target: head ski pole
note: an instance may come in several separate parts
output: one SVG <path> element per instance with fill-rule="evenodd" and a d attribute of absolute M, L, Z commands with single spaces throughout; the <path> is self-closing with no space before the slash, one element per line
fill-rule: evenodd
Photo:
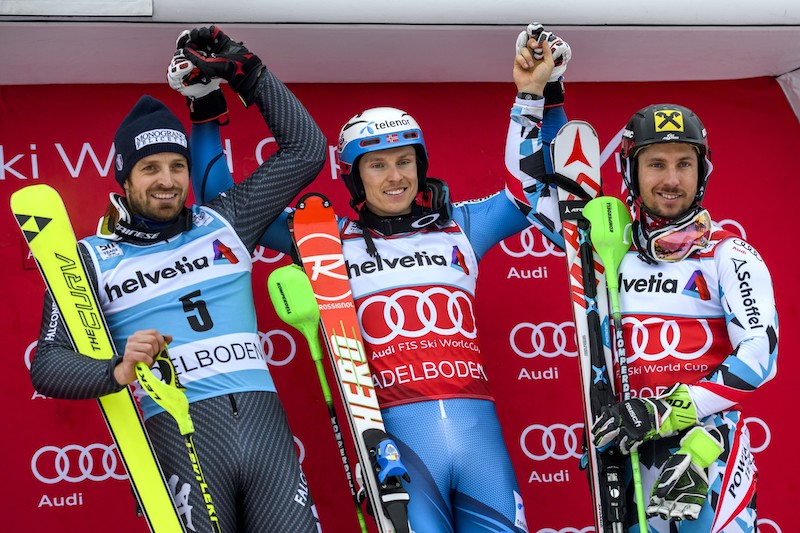
<path fill-rule="evenodd" d="M 619 288 L 618 269 L 621 262 L 631 245 L 630 235 L 632 220 L 627 207 L 623 202 L 614 197 L 603 196 L 592 200 L 583 208 L 583 215 L 591 224 L 590 234 L 592 243 L 606 270 L 606 282 L 611 304 L 611 312 L 614 324 L 614 336 L 620 370 L 623 400 L 629 400 L 631 395 L 619 300 Z M 639 530 L 643 533 L 647 531 L 645 507 L 641 477 L 638 451 L 632 451 L 630 455 L 634 484 Z"/>
<path fill-rule="evenodd" d="M 152 399 L 176 420 L 180 432 L 185 438 L 185 442 L 194 473 L 202 492 L 202 496 L 205 503 L 210 522 L 217 533 L 222 533 L 219 521 L 206 480 L 204 476 L 192 436 L 194 428 L 189 411 L 189 403 L 184 391 L 177 378 L 174 367 L 165 347 L 155 358 L 155 365 L 161 374 L 162 380 L 155 376 L 150 368 L 140 362 L 136 364 L 135 369 L 139 383 Z"/>
<path fill-rule="evenodd" d="M 355 505 L 358 519 L 362 533 L 366 533 L 367 529 L 354 481 L 345 450 L 342 430 L 337 417 L 331 392 L 325 375 L 322 352 L 319 337 L 320 314 L 317 302 L 308 278 L 299 265 L 291 264 L 276 269 L 269 276 L 267 286 L 270 297 L 277 314 L 281 320 L 301 332 L 308 344 L 316 369 L 323 395 L 345 469 L 349 486 Z"/>

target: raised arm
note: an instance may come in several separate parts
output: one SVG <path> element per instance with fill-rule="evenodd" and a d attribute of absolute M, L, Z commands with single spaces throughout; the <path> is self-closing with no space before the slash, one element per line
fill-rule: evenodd
<path fill-rule="evenodd" d="M 192 31 L 184 49 L 186 57 L 208 78 L 221 77 L 226 79 L 247 105 L 255 103 L 261 112 L 267 126 L 280 148 L 246 179 L 228 190 L 224 187 L 232 183 L 223 158 L 218 133 L 214 136 L 215 123 L 197 124 L 193 129 L 192 149 L 200 151 L 192 160 L 200 163 L 193 176 L 193 184 L 200 187 L 200 197 L 229 220 L 249 250 L 253 250 L 270 224 L 289 204 L 293 198 L 315 178 L 324 164 L 326 153 L 326 140 L 308 112 L 291 92 L 252 54 L 240 43 L 236 43 L 213 26 Z M 222 195 L 209 198 L 220 191 L 227 191 Z M 201 139 L 193 140 L 197 133 L 202 133 Z"/>

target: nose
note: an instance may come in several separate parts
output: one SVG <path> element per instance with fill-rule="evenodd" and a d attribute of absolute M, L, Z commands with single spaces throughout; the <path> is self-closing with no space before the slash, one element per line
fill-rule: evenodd
<path fill-rule="evenodd" d="M 665 183 L 672 185 L 676 185 L 680 183 L 681 177 L 681 169 L 676 166 L 669 166 L 667 171 L 665 175 Z"/>
<path fill-rule="evenodd" d="M 388 178 L 391 181 L 396 181 L 401 180 L 403 176 L 399 167 L 395 164 L 390 166 Z"/>
<path fill-rule="evenodd" d="M 160 170 L 157 176 L 156 182 L 160 185 L 164 187 L 172 187 L 175 182 L 174 176 L 172 171 L 168 167 Z"/>

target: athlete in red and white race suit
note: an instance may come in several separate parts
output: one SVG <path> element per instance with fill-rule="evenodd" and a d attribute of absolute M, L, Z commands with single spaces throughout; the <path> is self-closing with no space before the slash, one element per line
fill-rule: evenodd
<path fill-rule="evenodd" d="M 410 495 L 409 520 L 415 533 L 528 532 L 518 485 L 502 435 L 486 375 L 473 312 L 479 260 L 495 243 L 531 225 L 508 195 L 501 192 L 479 200 L 451 204 L 446 182 L 427 177 L 428 157 L 421 129 L 411 116 L 396 108 L 382 107 L 368 110 L 350 119 L 341 131 L 338 154 L 342 177 L 349 190 L 359 219 L 339 218 L 347 268 L 386 429 L 398 445 L 411 479 L 405 486 Z M 514 104 L 509 135 L 513 149 L 513 175 L 518 178 L 520 152 L 534 168 L 545 168 L 542 139 L 552 138 L 564 122 L 562 82 L 553 79 L 554 54 L 561 67 L 566 65 L 568 45 L 554 36 L 538 60 L 531 54 L 542 47 L 526 37 L 518 47 L 513 77 L 520 93 Z M 210 198 L 233 183 L 224 166 L 217 126 L 201 124 L 192 131 L 193 167 L 200 170 L 194 183 L 196 196 Z M 284 217 L 273 224 L 261 242 L 271 248 L 287 252 L 292 248 Z M 554 92 L 556 104 L 545 110 L 544 90 Z M 542 230 L 556 240 L 559 236 L 542 225 Z"/>
<path fill-rule="evenodd" d="M 705 128 L 693 112 L 682 106 L 667 104 L 649 106 L 634 114 L 624 131 L 622 145 L 623 175 L 634 217 L 632 246 L 620 264 L 619 295 L 632 401 L 622 402 L 599 417 L 592 429 L 597 444 L 617 443 L 624 451 L 639 449 L 645 504 L 655 483 L 667 485 L 672 473 L 685 490 L 676 487 L 660 502 L 649 502 L 648 532 L 712 533 L 748 533 L 756 531 L 755 493 L 757 472 L 750 447 L 749 435 L 739 403 L 775 376 L 778 338 L 777 316 L 770 272 L 758 252 L 742 238 L 715 225 L 701 205 L 711 167 Z M 709 441 L 719 455 L 707 468 L 707 487 L 702 484 L 706 472 L 683 455 L 682 439 L 698 425 L 715 440 Z M 632 533 L 639 531 L 631 488 L 628 519 Z M 644 419 L 652 423 L 646 432 L 634 427 Z M 615 370 L 618 394 L 622 387 L 618 360 Z M 676 458 L 685 460 L 678 468 Z"/>

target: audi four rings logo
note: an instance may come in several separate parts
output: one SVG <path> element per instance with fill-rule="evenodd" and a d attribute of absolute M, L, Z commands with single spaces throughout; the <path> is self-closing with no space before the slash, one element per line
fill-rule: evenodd
<path fill-rule="evenodd" d="M 544 322 L 537 324 L 526 322 L 517 324 L 511 331 L 509 335 L 509 342 L 512 349 L 518 356 L 529 359 L 539 356 L 553 358 L 562 355 L 569 357 L 577 357 L 578 353 L 575 341 L 574 321 L 566 321 L 558 324 L 551 322 Z"/>
<path fill-rule="evenodd" d="M 569 425 L 557 423 L 549 426 L 538 424 L 529 425 L 520 435 L 520 446 L 524 454 L 531 459 L 538 461 L 549 459 L 564 460 L 572 458 L 580 458 L 582 454 L 581 445 L 582 434 L 584 423 L 578 423 Z"/>
<path fill-rule="evenodd" d="M 446 287 L 432 287 L 422 292 L 414 289 L 403 289 L 388 295 L 374 295 L 367 298 L 361 303 L 358 312 L 359 321 L 362 325 L 364 340 L 375 345 L 388 343 L 397 337 L 418 338 L 430 333 L 446 336 L 461 335 L 469 339 L 476 339 L 477 333 L 474 317 L 472 298 L 461 290 L 451 290 Z M 389 329 L 380 332 L 375 328 L 384 326 Z M 376 315 L 380 320 L 368 320 Z M 365 314 L 368 318 L 363 320 Z"/>
<path fill-rule="evenodd" d="M 53 484 L 63 481 L 74 483 L 86 480 L 95 481 L 103 481 L 110 478 L 120 480 L 128 478 L 122 462 L 117 453 L 116 445 L 108 445 L 95 443 L 84 447 L 79 445 L 73 444 L 61 448 L 54 446 L 45 446 L 39 449 L 33 456 L 31 460 L 31 470 L 36 479 L 46 484 Z"/>
<path fill-rule="evenodd" d="M 550 255 L 564 257 L 565 253 L 557 249 L 553 243 L 548 240 L 532 226 L 513 236 L 501 241 L 500 246 L 506 254 L 517 259 L 528 255 L 541 258 Z"/>
<path fill-rule="evenodd" d="M 275 263 L 281 260 L 285 255 L 284 253 L 274 251 L 260 245 L 255 248 L 250 261 L 254 263 L 261 262 L 271 264 Z"/>
<path fill-rule="evenodd" d="M 290 334 L 283 330 L 275 329 L 265 333 L 259 332 L 259 335 L 267 363 L 273 366 L 284 366 L 293 360 L 297 348 L 294 339 Z M 284 339 L 279 343 L 275 343 L 279 339 Z M 279 344 L 282 349 L 279 350 L 277 346 Z"/>
<path fill-rule="evenodd" d="M 758 520 L 758 533 L 782 533 L 781 529 L 776 522 L 772 520 L 759 517 Z M 769 526 L 769 529 L 768 529 L 764 526 Z"/>
<path fill-rule="evenodd" d="M 747 238 L 746 232 L 740 223 L 732 219 L 724 219 L 718 222 L 718 223 L 722 228 L 732 232 L 739 235 L 742 239 L 746 240 Z M 728 226 L 734 226 L 732 228 Z"/>
<path fill-rule="evenodd" d="M 38 344 L 38 340 L 35 340 L 28 345 L 26 349 L 24 354 L 24 358 L 25 364 L 29 371 L 31 366 L 31 361 L 33 357 L 34 352 Z"/>
<path fill-rule="evenodd" d="M 641 321 L 634 317 L 627 317 L 623 319 L 623 324 L 632 325 L 630 347 L 631 353 L 629 360 L 635 360 L 638 356 L 647 361 L 660 361 L 663 357 L 670 356 L 685 361 L 697 359 L 709 349 L 713 342 L 713 335 L 707 321 L 701 318 L 695 321 L 696 326 L 685 323 L 680 326 L 673 320 L 666 320 L 656 317 L 652 317 Z M 683 352 L 679 350 L 682 334 L 690 335 L 694 344 L 704 336 L 703 346 L 692 352 Z M 646 327 L 654 324 L 661 324 L 658 338 L 650 338 L 651 331 Z M 687 330 L 690 326 L 692 330 Z"/>
<path fill-rule="evenodd" d="M 594 533 L 594 526 L 586 526 L 586 527 L 579 529 L 576 527 L 567 527 L 559 529 L 554 529 L 550 527 L 546 527 L 539 530 L 535 533 Z"/>
<path fill-rule="evenodd" d="M 758 453 L 766 449 L 769 445 L 771 441 L 771 431 L 769 427 L 762 419 L 755 417 L 746 417 L 744 422 L 750 436 L 750 448 L 753 453 Z M 761 428 L 755 432 L 759 437 L 763 432 L 763 443 L 759 445 L 754 444 L 753 427 L 755 424 Z"/>
<path fill-rule="evenodd" d="M 301 466 L 305 458 L 305 447 L 303 443 L 297 436 L 292 436 L 295 444 L 299 462 Z"/>
<path fill-rule="evenodd" d="M 526 456 L 535 461 L 543 461 L 548 459 L 565 460 L 572 458 L 580 458 L 582 454 L 581 442 L 584 423 L 575 423 L 570 425 L 559 423 L 547 426 L 540 424 L 531 424 L 524 429 L 520 436 L 520 448 Z M 763 444 L 756 445 L 751 442 L 751 452 L 758 453 L 767 448 L 771 440 L 771 432 L 768 426 L 763 420 L 753 417 L 747 417 L 745 423 L 749 429 L 752 424 L 757 424 L 763 430 L 764 436 Z"/>

